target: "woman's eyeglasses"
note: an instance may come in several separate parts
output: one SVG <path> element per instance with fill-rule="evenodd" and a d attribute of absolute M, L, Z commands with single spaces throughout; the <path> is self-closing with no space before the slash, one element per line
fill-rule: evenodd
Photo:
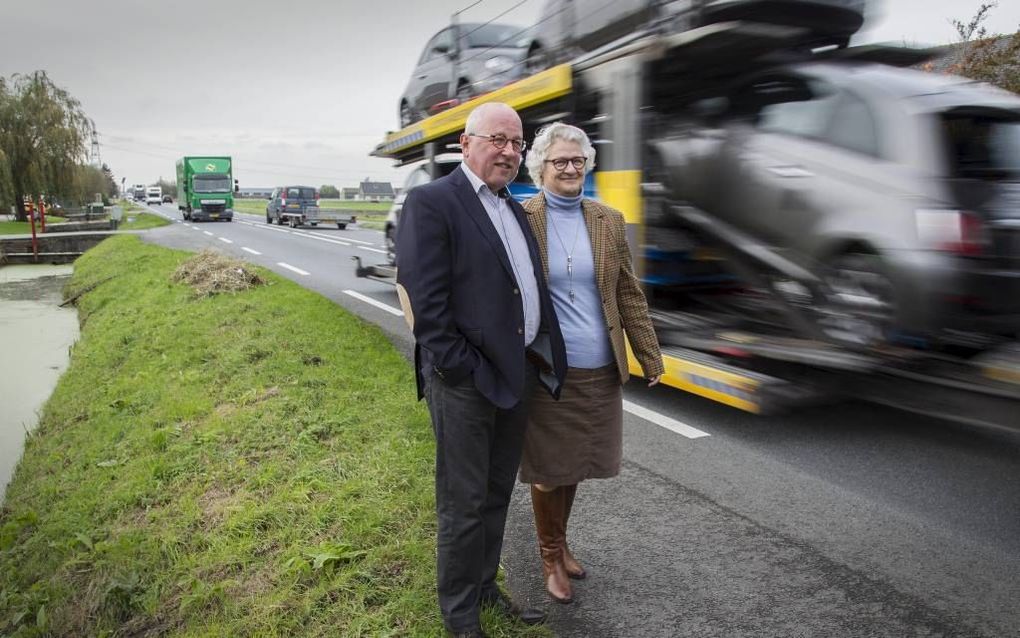
<path fill-rule="evenodd" d="M 573 157 L 571 158 L 563 158 L 547 159 L 543 161 L 552 164 L 557 171 L 562 171 L 566 169 L 568 165 L 572 165 L 575 169 L 580 170 L 586 165 L 586 157 Z"/>

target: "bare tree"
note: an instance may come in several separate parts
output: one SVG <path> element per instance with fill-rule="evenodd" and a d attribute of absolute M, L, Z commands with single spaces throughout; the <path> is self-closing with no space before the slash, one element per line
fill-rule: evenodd
<path fill-rule="evenodd" d="M 965 23 L 956 19 L 951 21 L 958 33 L 963 51 L 959 61 L 950 68 L 950 72 L 974 79 L 991 83 L 1016 93 L 1020 93 L 1020 29 L 1011 35 L 989 35 L 984 24 L 991 10 L 997 6 L 997 2 L 982 3 L 974 16 Z"/>

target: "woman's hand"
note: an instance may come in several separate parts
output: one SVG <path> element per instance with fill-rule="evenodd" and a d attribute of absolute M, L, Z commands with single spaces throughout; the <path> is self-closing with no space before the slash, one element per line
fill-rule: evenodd
<path fill-rule="evenodd" d="M 657 375 L 649 378 L 648 387 L 650 387 L 654 386 L 658 384 L 661 378 L 661 375 Z"/>

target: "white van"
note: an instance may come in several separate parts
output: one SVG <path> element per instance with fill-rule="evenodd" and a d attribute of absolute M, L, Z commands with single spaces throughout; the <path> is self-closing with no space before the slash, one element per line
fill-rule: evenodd
<path fill-rule="evenodd" d="M 162 192 L 161 187 L 156 186 L 146 188 L 145 203 L 148 204 L 160 204 L 162 200 Z"/>

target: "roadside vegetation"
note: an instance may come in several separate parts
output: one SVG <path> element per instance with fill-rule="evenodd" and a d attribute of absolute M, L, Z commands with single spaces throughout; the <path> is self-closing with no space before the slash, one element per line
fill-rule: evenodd
<path fill-rule="evenodd" d="M 131 235 L 111 238 L 79 259 L 65 296 L 77 298 L 82 331 L 69 367 L 45 407 L 0 510 L 0 636 L 439 636 L 443 632 L 435 600 L 435 531 L 432 434 L 424 405 L 414 402 L 413 370 L 381 333 L 328 300 L 270 272 L 239 262 L 154 247 Z M 487 613 L 485 623 L 492 636 L 545 636 L 545 630 L 504 622 Z"/>
<path fill-rule="evenodd" d="M 0 221 L 0 235 L 8 235 L 31 234 L 31 225 L 29 221 Z M 64 217 L 54 216 L 47 215 L 46 220 L 47 224 L 60 223 L 67 221 Z M 36 226 L 36 232 L 41 234 L 41 226 L 37 221 Z"/>
<path fill-rule="evenodd" d="M 143 230 L 168 225 L 171 223 L 163 217 L 147 212 L 144 208 L 126 200 L 122 200 L 119 205 L 123 207 L 123 214 L 121 222 L 118 226 L 118 230 Z"/>

